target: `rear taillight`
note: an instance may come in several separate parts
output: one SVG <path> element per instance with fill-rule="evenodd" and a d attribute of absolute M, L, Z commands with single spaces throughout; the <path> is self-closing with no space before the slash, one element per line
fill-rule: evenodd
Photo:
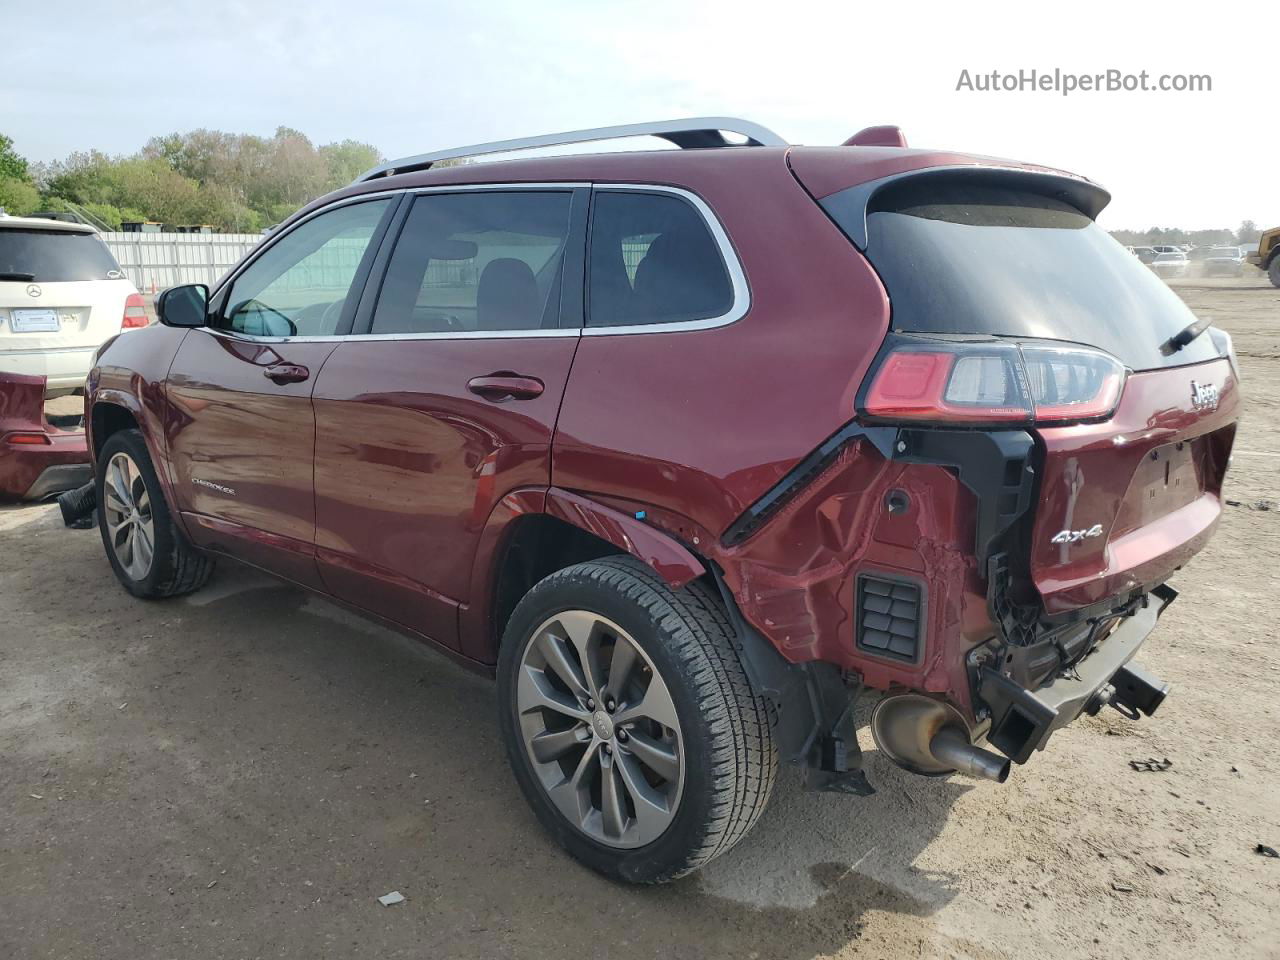
<path fill-rule="evenodd" d="M 51 445 L 52 442 L 47 435 L 40 433 L 12 433 L 5 437 L 5 442 L 15 445 Z"/>
<path fill-rule="evenodd" d="M 121 329 L 127 329 L 144 327 L 148 325 L 148 320 L 145 307 L 145 300 L 140 294 L 134 293 L 127 296 L 122 320 Z"/>
<path fill-rule="evenodd" d="M 1020 422 L 1056 423 L 1103 419 L 1115 411 L 1127 370 L 1114 357 L 1093 348 L 999 341 L 925 340 L 899 340 L 893 344 L 879 365 L 862 404 L 862 414 L 879 420 L 976 424 Z"/>

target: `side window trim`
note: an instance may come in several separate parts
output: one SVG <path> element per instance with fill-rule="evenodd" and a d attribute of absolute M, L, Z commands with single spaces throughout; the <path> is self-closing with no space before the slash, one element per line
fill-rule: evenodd
<path fill-rule="evenodd" d="M 569 231 L 566 240 L 560 289 L 559 328 L 574 335 L 579 334 L 585 325 L 586 295 L 586 268 L 589 214 L 591 190 L 585 186 L 574 189 L 571 203 Z"/>
<path fill-rule="evenodd" d="M 728 311 L 716 317 L 690 321 L 591 327 L 584 324 L 581 333 L 585 336 L 603 336 L 645 334 L 659 334 L 708 329 L 729 325 L 741 319 L 750 309 L 750 292 L 745 273 L 735 249 L 719 219 L 706 202 L 695 193 L 681 188 L 654 184 L 594 183 L 592 189 L 593 202 L 597 194 L 611 192 L 634 192 L 677 196 L 691 205 L 702 219 L 718 248 L 730 279 L 733 299 Z M 585 308 L 589 314 L 590 306 L 588 293 Z M 589 286 L 584 275 L 584 289 Z M 587 260 L 587 277 L 591 264 Z"/>
<path fill-rule="evenodd" d="M 377 252 L 371 262 L 369 273 L 365 278 L 351 326 L 347 328 L 345 339 L 362 336 L 369 333 L 373 313 L 391 255 L 400 236 L 416 196 L 410 192 L 405 192 L 400 195 L 398 204 L 381 238 Z"/>
<path fill-rule="evenodd" d="M 411 188 L 374 264 L 374 268 L 366 282 L 350 337 L 364 341 L 418 339 L 520 339 L 532 337 L 579 336 L 584 322 L 587 230 L 590 186 L 582 183 L 509 183 L 451 185 L 432 188 Z M 546 329 L 375 334 L 371 332 L 374 313 L 394 250 L 416 197 L 422 195 L 471 193 L 479 190 L 505 192 L 562 192 L 571 194 L 569 229 L 565 243 L 561 271 L 558 328 Z"/>
<path fill-rule="evenodd" d="M 322 215 L 345 206 L 384 199 L 392 200 L 371 237 L 352 280 L 352 289 L 361 289 L 362 293 L 377 254 L 380 250 L 390 225 L 404 205 L 403 191 L 380 191 L 345 198 L 317 209 L 297 221 L 286 230 L 279 231 L 254 250 L 252 254 L 219 282 L 210 298 L 209 317 L 221 319 L 229 293 L 238 278 L 280 241 L 304 224 Z M 215 326 L 204 328 L 214 333 L 252 341 L 273 342 L 287 342 L 293 340 L 316 342 L 343 340 L 349 335 L 358 305 L 348 296 L 334 334 L 319 336 L 278 337 L 250 334 Z"/>

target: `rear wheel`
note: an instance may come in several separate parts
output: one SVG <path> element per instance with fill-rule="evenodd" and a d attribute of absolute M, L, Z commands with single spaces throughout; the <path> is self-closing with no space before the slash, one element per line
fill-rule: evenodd
<path fill-rule="evenodd" d="M 1280 254 L 1273 257 L 1268 268 L 1268 276 L 1273 286 L 1280 288 Z"/>
<path fill-rule="evenodd" d="M 777 762 L 765 705 L 750 687 L 731 640 L 730 627 L 718 599 L 700 582 L 674 592 L 649 568 L 631 557 L 614 557 L 569 567 L 542 580 L 520 601 L 507 627 L 499 660 L 500 722 L 516 778 L 542 823 L 569 852 L 589 866 L 614 878 L 643 883 L 666 882 L 691 871 L 733 846 L 757 820 L 771 792 Z"/>
<path fill-rule="evenodd" d="M 120 583 L 135 596 L 149 599 L 173 596 L 194 591 L 206 582 L 213 569 L 213 560 L 191 547 L 173 521 L 141 433 L 135 429 L 117 431 L 107 439 L 97 459 L 96 494 L 100 530 L 107 557 Z"/>

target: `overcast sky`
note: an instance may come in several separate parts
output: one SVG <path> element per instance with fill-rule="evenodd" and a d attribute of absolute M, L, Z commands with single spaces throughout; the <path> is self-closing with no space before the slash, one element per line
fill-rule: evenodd
<path fill-rule="evenodd" d="M 0 0 L 6 42 L 0 84 L 0 129 L 31 160 L 52 160 L 82 148 L 133 153 L 152 135 L 201 127 L 269 135 L 279 124 L 298 128 L 319 144 L 354 137 L 394 157 L 466 143 L 593 126 L 695 115 L 739 115 L 767 125 L 793 143 L 836 144 L 864 125 L 896 122 L 913 145 L 1005 156 L 1066 168 L 1101 182 L 1115 197 L 1100 221 L 1107 227 L 1235 227 L 1247 217 L 1266 227 L 1280 223 L 1280 190 L 1273 165 L 1280 143 L 1275 97 L 1276 23 L 1248 4 L 1082 2 L 834 4 L 575 0 L 479 0 L 463 3 L 310 0 L 299 4 L 251 2 L 22 3 Z M 1031 69 L 1091 73 L 1113 68 L 1129 73 L 1212 75 L 1211 93 L 988 93 L 956 91 L 959 75 Z"/>

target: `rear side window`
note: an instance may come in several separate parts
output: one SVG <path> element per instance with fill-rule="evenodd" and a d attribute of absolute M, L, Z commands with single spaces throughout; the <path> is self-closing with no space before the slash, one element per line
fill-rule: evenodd
<path fill-rule="evenodd" d="M 561 191 L 504 191 L 480 190 L 454 194 L 426 194 L 416 198 L 392 254 L 373 315 L 371 334 L 452 333 L 549 329 L 558 327 L 560 269 L 569 228 L 572 193 Z"/>
<path fill-rule="evenodd" d="M 991 335 L 1060 340 L 1092 345 L 1107 351 L 1136 371 L 1201 362 L 1219 355 L 1211 337 L 1201 337 L 1176 353 L 1164 355 L 1160 346 L 1197 319 L 1159 277 L 1078 209 L 1060 200 L 1036 194 L 1023 188 L 964 182 L 961 178 L 908 178 L 875 194 L 867 209 L 867 254 L 889 291 L 893 329 L 906 332 Z M 823 206 L 839 220 L 826 200 Z"/>
<path fill-rule="evenodd" d="M 0 281 L 57 282 L 117 279 L 124 277 L 117 262 L 99 236 L 91 233 L 37 229 L 17 229 L 0 227 Z"/>
<path fill-rule="evenodd" d="M 674 195 L 625 191 L 597 191 L 592 204 L 587 325 L 594 327 L 671 323 L 710 319 L 729 313 L 733 300 L 732 284 L 719 248 L 701 214 L 688 202 Z"/>

